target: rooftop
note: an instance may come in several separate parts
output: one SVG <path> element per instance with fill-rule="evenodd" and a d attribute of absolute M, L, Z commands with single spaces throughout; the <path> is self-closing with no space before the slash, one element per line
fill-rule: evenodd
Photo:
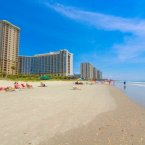
<path fill-rule="evenodd" d="M 46 56 L 58 54 L 62 51 L 65 51 L 69 53 L 70 54 L 74 55 L 72 53 L 68 52 L 69 51 L 66 49 L 64 49 L 56 52 L 52 52 L 41 54 L 37 54 L 33 56 L 19 56 L 22 57 L 35 57 Z"/>
<path fill-rule="evenodd" d="M 12 26 L 17 29 L 20 30 L 20 28 L 14 25 L 6 20 L 1 20 L 0 23 L 3 22 L 1 23 L 5 23 Z"/>
<path fill-rule="evenodd" d="M 33 56 L 46 56 L 51 55 L 58 54 L 62 51 L 64 51 L 68 52 L 68 50 L 66 49 L 61 50 L 56 52 L 51 52 L 43 54 L 38 54 Z"/>

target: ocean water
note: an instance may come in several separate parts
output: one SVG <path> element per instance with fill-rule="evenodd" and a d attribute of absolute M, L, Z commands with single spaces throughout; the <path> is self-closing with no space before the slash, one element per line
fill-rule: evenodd
<path fill-rule="evenodd" d="M 123 81 L 116 81 L 115 84 L 115 86 L 121 90 L 131 99 L 140 105 L 144 106 L 145 108 L 145 81 L 130 81 L 126 82 L 126 86 L 124 87 Z"/>

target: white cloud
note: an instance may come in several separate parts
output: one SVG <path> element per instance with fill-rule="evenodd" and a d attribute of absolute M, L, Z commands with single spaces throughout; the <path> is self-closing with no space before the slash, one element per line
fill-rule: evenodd
<path fill-rule="evenodd" d="M 84 22 L 93 26 L 98 29 L 101 29 L 109 31 L 119 31 L 125 33 L 129 33 L 132 35 L 127 38 L 126 40 L 126 36 L 123 44 L 114 44 L 113 48 L 116 52 L 119 59 L 123 61 L 125 60 L 134 58 L 139 56 L 143 53 L 145 53 L 145 41 L 144 43 L 145 35 L 145 20 L 137 19 L 130 19 L 124 18 L 108 15 L 103 14 L 94 12 L 83 11 L 73 7 L 67 7 L 60 4 L 53 4 L 47 3 L 47 5 L 48 7 L 53 9 L 59 13 L 63 15 L 76 21 L 83 22 Z"/>
<path fill-rule="evenodd" d="M 115 44 L 113 47 L 116 51 L 118 55 L 118 58 L 123 61 L 127 59 L 131 59 L 136 58 L 141 55 L 145 52 L 145 44 L 144 37 L 142 36 L 133 36 L 135 35 L 131 36 L 126 40 L 125 41 L 123 44 Z"/>

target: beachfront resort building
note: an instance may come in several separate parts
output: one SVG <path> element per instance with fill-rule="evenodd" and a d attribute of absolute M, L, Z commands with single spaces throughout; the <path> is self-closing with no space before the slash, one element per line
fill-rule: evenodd
<path fill-rule="evenodd" d="M 96 80 L 101 80 L 102 78 L 102 72 L 94 67 L 93 70 L 93 79 Z"/>
<path fill-rule="evenodd" d="M 96 80 L 98 77 L 98 71 L 94 66 L 93 68 L 93 80 Z"/>
<path fill-rule="evenodd" d="M 41 54 L 33 56 L 19 56 L 19 73 L 22 74 L 53 74 L 59 76 L 68 76 L 73 75 L 73 54 L 68 51 L 69 50 L 64 49 L 56 52 L 52 52 L 45 54 Z"/>
<path fill-rule="evenodd" d="M 17 74 L 18 72 L 18 57 L 19 41 L 19 36 L 20 28 L 5 20 L 1 20 L 3 21 L 0 21 L 0 73 L 4 74 L 9 75 Z"/>
<path fill-rule="evenodd" d="M 102 79 L 102 72 L 98 70 L 97 71 L 97 79 L 100 80 Z"/>
<path fill-rule="evenodd" d="M 102 79 L 102 72 L 101 72 L 94 67 L 93 66 L 92 64 L 88 63 L 81 63 L 81 69 L 80 67 L 81 71 L 81 78 L 85 80 L 98 80 Z"/>
<path fill-rule="evenodd" d="M 93 78 L 93 65 L 89 63 L 81 63 L 81 78 L 82 78 L 86 80 L 92 80 Z"/>

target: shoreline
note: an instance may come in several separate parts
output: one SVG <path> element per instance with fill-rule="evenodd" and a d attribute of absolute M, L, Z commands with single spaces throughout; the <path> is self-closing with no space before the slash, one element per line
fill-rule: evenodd
<path fill-rule="evenodd" d="M 75 85 L 71 82 L 45 82 L 48 87 L 44 88 L 38 88 L 38 82 L 32 82 L 32 85 L 34 85 L 34 89 L 30 89 L 14 92 L 10 92 L 0 93 L 0 115 L 1 123 L 0 127 L 1 131 L 0 136 L 0 142 L 4 145 L 13 145 L 17 144 L 22 145 L 26 144 L 39 145 L 56 145 L 60 144 L 67 145 L 107 145 L 120 144 L 124 145 L 126 144 L 130 145 L 135 144 L 140 145 L 142 142 L 142 145 L 145 144 L 145 122 L 144 124 L 145 116 L 145 109 L 134 102 L 129 98 L 120 90 L 112 86 L 99 84 L 93 85 L 84 85 L 80 86 L 82 90 L 73 90 L 71 86 Z M 3 83 L 8 83 L 7 81 Z"/>
<path fill-rule="evenodd" d="M 126 95 L 127 95 L 129 99 L 130 99 L 134 102 L 140 106 L 145 108 L 145 96 L 144 98 L 145 91 L 144 86 L 136 85 L 134 85 L 131 83 L 132 84 L 128 83 L 127 82 L 126 89 L 123 88 L 123 84 L 122 86 L 119 82 L 115 87 L 120 90 Z"/>

